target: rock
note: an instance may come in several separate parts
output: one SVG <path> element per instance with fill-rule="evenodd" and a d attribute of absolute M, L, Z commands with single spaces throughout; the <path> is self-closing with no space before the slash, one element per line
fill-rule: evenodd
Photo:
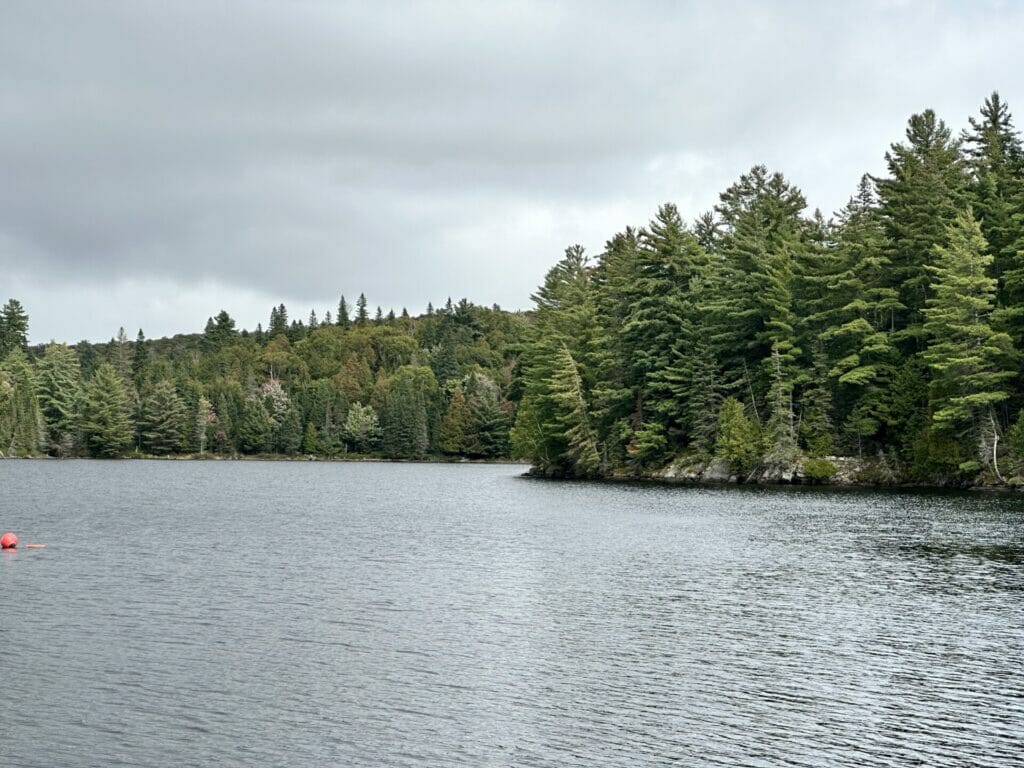
<path fill-rule="evenodd" d="M 704 469 L 701 479 L 708 482 L 737 482 L 738 478 L 730 473 L 730 469 L 727 461 L 721 459 L 717 459 L 710 462 Z"/>

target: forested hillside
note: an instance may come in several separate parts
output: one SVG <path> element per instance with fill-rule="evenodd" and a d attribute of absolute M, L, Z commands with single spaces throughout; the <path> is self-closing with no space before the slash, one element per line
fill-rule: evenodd
<path fill-rule="evenodd" d="M 696 461 L 726 460 L 731 473 L 741 477 L 805 463 L 819 478 L 831 475 L 830 455 L 870 456 L 888 479 L 953 482 L 1009 478 L 1024 461 L 1024 384 L 1021 377 L 1024 336 L 1024 183 L 1021 142 L 1005 103 L 993 93 L 958 138 L 931 110 L 910 117 L 905 138 L 886 153 L 887 175 L 863 178 L 846 206 L 831 219 L 810 211 L 800 190 L 782 175 L 757 165 L 721 194 L 719 205 L 687 226 L 675 206 L 664 204 L 645 227 L 617 232 L 593 261 L 574 246 L 549 273 L 535 297 L 536 313 L 521 360 L 523 394 L 512 436 L 513 448 L 548 475 L 583 476 L 648 472 L 683 454 Z"/>
<path fill-rule="evenodd" d="M 829 477 L 833 455 L 870 458 L 878 479 L 936 482 L 1009 481 L 1024 470 L 1024 151 L 1006 104 L 994 92 L 958 136 L 930 110 L 910 117 L 905 138 L 885 152 L 886 174 L 862 179 L 846 206 L 830 218 L 809 209 L 801 191 L 782 175 L 757 165 L 721 194 L 718 206 L 687 224 L 674 204 L 664 204 L 646 226 L 616 232 L 594 259 L 574 245 L 546 276 L 530 313 L 510 313 L 462 302 L 413 318 L 406 313 L 370 316 L 361 296 L 353 316 L 343 298 L 336 317 L 289 322 L 285 306 L 274 307 L 267 330 L 239 331 L 226 311 L 209 320 L 204 334 L 155 341 L 118 337 L 106 343 L 28 349 L 26 312 L 12 299 L 0 314 L 0 451 L 8 455 L 34 454 L 115 456 L 133 453 L 374 454 L 403 459 L 435 455 L 528 458 L 542 474 L 572 477 L 647 474 L 673 461 L 722 462 L 738 477 L 802 464 L 810 476 Z"/>
<path fill-rule="evenodd" d="M 179 453 L 318 455 L 332 457 L 351 452 L 395 458 L 422 458 L 432 454 L 481 458 L 506 457 L 513 406 L 509 400 L 515 349 L 525 323 L 521 315 L 459 302 L 412 319 L 407 313 L 370 316 L 361 295 L 353 316 L 343 296 L 336 317 L 289 322 L 286 306 L 272 308 L 267 330 L 240 331 L 224 310 L 208 321 L 204 334 L 156 340 L 128 339 L 122 329 L 108 344 L 51 345 L 29 350 L 27 343 L 28 317 L 18 301 L 10 300 L 0 312 L 0 450 L 3 454 L 113 457 L 136 453 L 163 455 Z"/>

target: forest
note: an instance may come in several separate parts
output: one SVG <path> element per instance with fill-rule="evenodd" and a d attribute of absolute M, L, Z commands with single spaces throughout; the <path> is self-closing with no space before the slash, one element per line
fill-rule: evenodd
<path fill-rule="evenodd" d="M 717 206 L 687 222 L 672 203 L 663 204 L 644 227 L 625 226 L 593 258 L 575 244 L 547 274 L 528 312 L 507 312 L 462 301 L 417 316 L 369 313 L 363 295 L 353 310 L 342 297 L 336 316 L 290 322 L 284 305 L 273 308 L 267 329 L 239 330 L 224 310 L 209 320 L 202 335 L 129 340 L 122 329 L 109 343 L 28 347 L 26 311 L 12 298 L 0 312 L 0 449 L 5 455 L 260 454 L 411 457 L 527 458 L 539 474 L 561 477 L 645 476 L 675 461 L 724 462 L 739 479 L 800 465 L 806 478 L 827 479 L 835 472 L 834 457 L 855 457 L 871 467 L 864 482 L 1015 483 L 1024 470 L 1024 153 L 1007 104 L 993 92 L 958 135 L 930 110 L 909 117 L 904 138 L 884 152 L 885 174 L 863 176 L 845 207 L 829 217 L 810 209 L 800 189 L 782 175 L 757 164 L 721 194 Z"/>
<path fill-rule="evenodd" d="M 363 295 L 352 309 L 342 296 L 336 317 L 290 320 L 285 305 L 272 308 L 267 329 L 239 330 L 226 310 L 209 319 L 203 333 L 149 341 L 141 331 L 130 341 L 122 328 L 109 343 L 50 344 L 31 350 L 27 344 L 28 316 L 19 302 L 11 299 L 0 311 L 0 450 L 7 455 L 118 457 L 128 455 L 266 455 L 335 457 L 348 454 L 419 460 L 429 455 L 486 459 L 506 456 L 514 405 L 508 400 L 517 345 L 524 328 L 523 316 L 458 301 L 413 319 L 407 312 L 370 315 Z"/>

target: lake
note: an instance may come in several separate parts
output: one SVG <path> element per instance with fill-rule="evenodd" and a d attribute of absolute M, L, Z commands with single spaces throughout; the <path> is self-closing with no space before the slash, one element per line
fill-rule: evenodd
<path fill-rule="evenodd" d="M 0 528 L 48 548 L 0 554 L 0 762 L 5 766 L 183 765 L 266 766 L 769 766 L 1024 765 L 1024 496 L 749 488 L 695 488 L 548 482 L 521 478 L 522 466 L 351 463 L 0 461 Z"/>

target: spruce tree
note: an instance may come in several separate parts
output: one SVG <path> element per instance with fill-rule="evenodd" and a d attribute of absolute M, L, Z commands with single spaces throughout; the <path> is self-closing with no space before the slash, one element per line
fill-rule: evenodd
<path fill-rule="evenodd" d="M 351 325 L 350 310 L 344 295 L 342 295 L 339 302 L 336 320 L 337 325 L 342 328 L 347 328 Z"/>
<path fill-rule="evenodd" d="M 366 296 L 361 292 L 356 305 L 355 325 L 360 326 L 365 326 L 369 321 Z"/>

